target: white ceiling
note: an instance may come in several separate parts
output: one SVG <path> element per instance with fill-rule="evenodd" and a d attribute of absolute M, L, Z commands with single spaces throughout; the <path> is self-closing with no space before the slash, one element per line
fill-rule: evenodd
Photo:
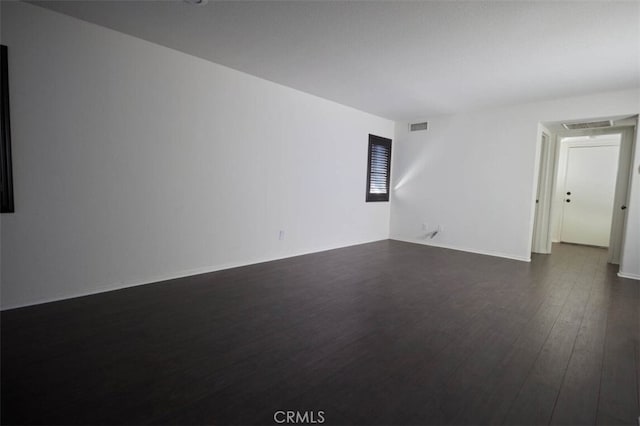
<path fill-rule="evenodd" d="M 438 114 L 612 90 L 640 87 L 640 2 L 578 1 L 545 2 L 503 1 L 296 1 L 282 2 L 260 1 L 210 1 L 206 6 L 195 6 L 182 1 L 91 1 L 40 1 L 32 3 L 163 45 L 242 71 L 384 117 L 397 120 L 412 120 Z"/>

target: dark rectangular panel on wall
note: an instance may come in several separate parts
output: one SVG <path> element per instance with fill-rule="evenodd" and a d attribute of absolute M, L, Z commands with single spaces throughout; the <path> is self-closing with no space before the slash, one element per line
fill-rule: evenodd
<path fill-rule="evenodd" d="M 3 213 L 9 213 L 14 212 L 14 202 L 12 170 L 11 147 L 10 117 L 9 110 L 8 58 L 7 47 L 1 44 L 0 49 L 0 89 L 1 93 L 0 100 L 1 140 L 0 151 L 0 187 L 1 191 L 0 198 L 0 211 Z"/>

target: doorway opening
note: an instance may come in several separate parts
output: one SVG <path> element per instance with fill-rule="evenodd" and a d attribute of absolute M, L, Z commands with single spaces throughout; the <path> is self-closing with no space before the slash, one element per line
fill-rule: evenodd
<path fill-rule="evenodd" d="M 567 129 L 560 123 L 546 123 L 540 125 L 539 142 L 538 176 L 532 242 L 532 253 L 550 254 L 554 243 L 567 243 L 607 248 L 608 263 L 619 264 L 623 249 L 632 162 L 637 121 L 637 116 L 604 121 L 613 124 L 606 128 Z"/>

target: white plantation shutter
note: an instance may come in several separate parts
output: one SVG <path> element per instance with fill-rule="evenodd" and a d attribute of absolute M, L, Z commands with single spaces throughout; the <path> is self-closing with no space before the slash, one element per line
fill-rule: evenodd
<path fill-rule="evenodd" d="M 366 201 L 389 201 L 390 164 L 391 160 L 391 140 L 373 135 L 369 135 L 369 148 L 368 161 L 367 184 L 367 192 Z"/>
<path fill-rule="evenodd" d="M 369 192 L 372 194 L 386 194 L 388 191 L 386 184 L 387 180 L 389 160 L 389 148 L 383 145 L 373 144 L 371 148 L 370 169 L 370 173 Z"/>

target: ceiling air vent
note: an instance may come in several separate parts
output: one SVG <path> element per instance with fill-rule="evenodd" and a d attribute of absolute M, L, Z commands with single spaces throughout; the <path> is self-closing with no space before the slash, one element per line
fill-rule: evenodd
<path fill-rule="evenodd" d="M 609 120 L 605 120 L 603 121 L 582 122 L 570 123 L 564 123 L 562 124 L 565 129 L 570 130 L 590 129 L 611 127 L 613 123 Z"/>
<path fill-rule="evenodd" d="M 416 123 L 410 124 L 410 129 L 412 132 L 415 131 L 427 130 L 428 126 L 428 122 L 423 122 L 421 123 Z"/>

